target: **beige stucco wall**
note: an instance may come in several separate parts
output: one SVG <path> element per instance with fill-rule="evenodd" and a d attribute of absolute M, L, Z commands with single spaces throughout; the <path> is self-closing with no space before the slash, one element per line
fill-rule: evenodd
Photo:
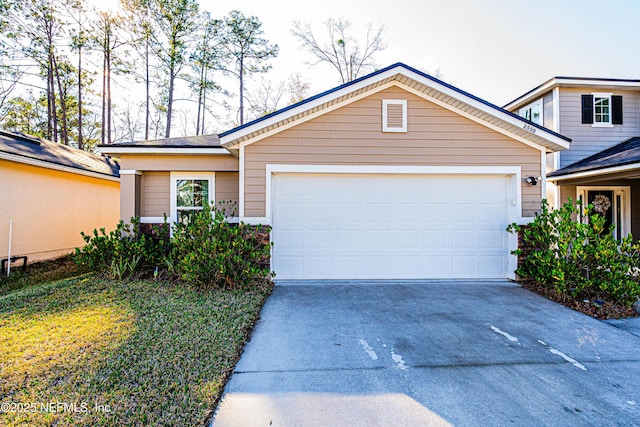
<path fill-rule="evenodd" d="M 119 182 L 95 178 L 7 161 L 0 159 L 0 259 L 8 256 L 9 220 L 13 222 L 11 255 L 28 255 L 29 262 L 53 258 L 73 251 L 74 248 L 84 244 L 80 232 L 90 233 L 96 228 L 104 227 L 108 230 L 114 229 L 118 221 L 120 204 Z"/>
<path fill-rule="evenodd" d="M 354 164 L 377 165 L 462 166 L 522 166 L 522 178 L 541 175 L 541 152 L 526 145 L 401 89 L 394 87 L 360 100 L 245 147 L 245 217 L 265 217 L 265 194 L 266 164 Z M 406 99 L 408 103 L 408 133 L 382 133 L 382 99 Z M 539 186 L 532 187 L 522 182 L 523 216 L 532 216 L 539 210 L 542 190 Z"/>

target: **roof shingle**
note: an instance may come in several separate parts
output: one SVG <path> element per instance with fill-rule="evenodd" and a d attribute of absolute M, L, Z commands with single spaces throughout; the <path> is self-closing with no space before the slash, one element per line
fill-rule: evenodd
<path fill-rule="evenodd" d="M 575 173 L 591 171 L 630 164 L 635 163 L 640 163 L 640 137 L 633 137 L 621 143 L 588 157 L 584 159 L 553 172 L 548 175 L 550 177 L 555 177 L 567 175 Z"/>
<path fill-rule="evenodd" d="M 112 159 L 83 151 L 61 144 L 24 134 L 2 131 L 0 131 L 0 152 L 57 165 L 118 178 L 119 176 L 119 164 Z"/>

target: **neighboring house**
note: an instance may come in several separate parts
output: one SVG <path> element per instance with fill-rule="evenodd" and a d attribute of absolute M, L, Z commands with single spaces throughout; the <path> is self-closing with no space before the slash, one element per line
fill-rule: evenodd
<path fill-rule="evenodd" d="M 27 256 L 29 262 L 54 258 L 72 252 L 74 248 L 84 244 L 80 231 L 90 233 L 93 229 L 102 227 L 114 229 L 119 219 L 119 188 L 118 165 L 115 161 L 60 144 L 26 135 L 0 131 L 0 175 L 2 184 L 0 188 L 0 259 L 7 258 L 9 247 L 9 228 L 12 220 L 11 256 Z"/>
<path fill-rule="evenodd" d="M 492 278 L 513 277 L 516 259 L 509 252 L 517 247 L 517 238 L 504 231 L 510 222 L 525 222 L 539 210 L 545 185 L 532 185 L 532 177 L 545 182 L 544 160 L 547 154 L 568 148 L 569 139 L 405 65 L 398 63 L 219 135 L 100 146 L 100 151 L 121 157 L 122 217 L 140 216 L 144 222 L 162 222 L 165 213 L 174 222 L 192 210 L 201 209 L 202 201 L 237 200 L 239 219 L 247 223 L 272 225 L 272 262 L 277 279 Z"/>
<path fill-rule="evenodd" d="M 552 206 L 559 206 L 569 200 L 581 200 L 584 205 L 598 201 L 609 207 L 604 213 L 608 223 L 615 227 L 615 237 L 620 238 L 631 232 L 635 237 L 640 235 L 640 168 L 637 138 L 640 134 L 640 80 L 563 77 L 554 77 L 508 104 L 504 108 L 571 138 L 571 147 L 567 150 L 549 155 L 547 162 L 548 198 Z"/>

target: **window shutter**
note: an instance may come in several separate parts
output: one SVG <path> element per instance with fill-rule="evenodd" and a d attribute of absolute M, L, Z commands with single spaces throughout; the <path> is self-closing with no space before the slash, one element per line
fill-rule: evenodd
<path fill-rule="evenodd" d="M 593 95 L 582 95 L 582 124 L 593 124 Z"/>
<path fill-rule="evenodd" d="M 612 124 L 617 125 L 623 125 L 623 110 L 622 95 L 612 95 L 611 99 L 612 105 Z"/>

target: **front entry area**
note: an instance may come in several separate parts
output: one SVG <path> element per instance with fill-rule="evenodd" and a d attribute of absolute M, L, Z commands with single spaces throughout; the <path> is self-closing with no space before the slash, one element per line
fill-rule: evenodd
<path fill-rule="evenodd" d="M 507 278 L 509 267 L 509 235 L 505 229 L 513 219 L 516 204 L 511 175 L 413 174 L 273 173 L 271 187 L 271 215 L 273 243 L 272 266 L 278 279 L 378 279 L 453 278 Z"/>

